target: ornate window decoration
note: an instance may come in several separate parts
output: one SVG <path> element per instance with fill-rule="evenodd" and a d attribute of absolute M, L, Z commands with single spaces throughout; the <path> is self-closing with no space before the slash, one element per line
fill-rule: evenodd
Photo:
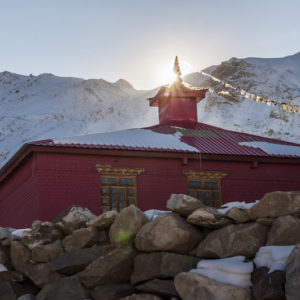
<path fill-rule="evenodd" d="M 222 204 L 222 195 L 221 180 L 229 174 L 224 172 L 210 171 L 203 171 L 183 170 L 183 174 L 187 176 L 188 188 L 188 193 L 193 197 L 198 199 L 208 206 L 216 207 L 220 207 Z"/>
<path fill-rule="evenodd" d="M 131 204 L 137 205 L 137 175 L 138 175 L 145 171 L 143 168 L 135 168 L 113 167 L 109 165 L 96 165 L 95 167 L 97 171 L 101 174 L 101 203 L 102 213 L 111 210 L 120 211 Z"/>

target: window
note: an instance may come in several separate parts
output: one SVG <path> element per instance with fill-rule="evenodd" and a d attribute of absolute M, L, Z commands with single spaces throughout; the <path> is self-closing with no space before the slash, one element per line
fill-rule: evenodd
<path fill-rule="evenodd" d="M 143 172 L 145 169 L 137 168 L 120 168 L 108 166 L 98 165 L 96 167 L 97 171 L 101 174 L 101 205 L 102 213 L 111 210 L 120 211 L 124 208 L 132 204 L 137 205 L 137 175 Z"/>
<path fill-rule="evenodd" d="M 226 173 L 220 172 L 198 171 L 182 171 L 187 177 L 188 191 L 189 195 L 193 197 L 198 199 L 208 206 L 219 207 L 222 205 L 222 198 L 221 179 L 228 175 Z"/>

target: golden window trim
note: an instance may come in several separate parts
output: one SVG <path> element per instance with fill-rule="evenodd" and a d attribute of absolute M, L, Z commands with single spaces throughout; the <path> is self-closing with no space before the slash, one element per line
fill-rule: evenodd
<path fill-rule="evenodd" d="M 132 176 L 136 176 L 146 171 L 145 170 L 144 168 L 138 168 L 120 167 L 114 167 L 110 165 L 96 165 L 95 168 L 101 175 L 117 175 Z"/>
<path fill-rule="evenodd" d="M 183 174 L 187 176 L 187 182 L 196 181 L 202 182 L 200 187 L 188 187 L 189 195 L 192 191 L 193 196 L 194 194 L 197 199 L 199 196 L 196 197 L 196 194 L 201 193 L 201 201 L 207 201 L 205 200 L 204 199 L 204 193 L 210 193 L 209 199 L 209 205 L 208 203 L 205 205 L 215 206 L 213 207 L 220 207 L 222 204 L 222 186 L 221 181 L 224 177 L 228 176 L 228 173 L 219 171 L 203 171 L 187 170 L 183 170 Z M 216 182 L 217 186 L 216 188 L 206 188 L 205 186 L 205 182 L 209 182 L 210 181 Z M 217 192 L 219 196 L 215 199 L 213 199 L 213 192 Z M 216 206 L 215 203 L 219 204 Z"/>
<path fill-rule="evenodd" d="M 225 172 L 213 171 L 203 171 L 187 170 L 183 170 L 183 174 L 189 178 L 187 179 L 196 179 L 198 178 L 212 180 L 220 180 L 229 175 Z"/>

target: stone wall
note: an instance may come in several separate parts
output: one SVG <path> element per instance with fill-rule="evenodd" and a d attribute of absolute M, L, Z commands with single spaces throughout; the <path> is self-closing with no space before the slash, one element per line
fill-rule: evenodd
<path fill-rule="evenodd" d="M 239 207 L 233 207 L 224 214 L 213 208 L 204 206 L 201 202 L 189 196 L 173 194 L 166 205 L 172 212 L 160 213 L 150 218 L 136 207 L 132 205 L 122 210 L 119 214 L 113 211 L 107 212 L 99 216 L 94 216 L 88 209 L 78 206 L 71 207 L 58 216 L 51 222 L 34 221 L 30 230 L 14 230 L 10 228 L 0 228 L 0 300 L 37 300 L 126 299 L 174 299 L 192 300 L 197 299 L 299 299 L 300 291 L 300 192 L 274 192 L 267 194 L 256 204 L 247 210 Z M 285 263 L 286 267 L 269 270 L 267 266 L 260 266 L 256 257 L 264 246 L 287 246 L 296 245 Z M 213 273 L 210 267 L 214 264 L 219 267 Z M 226 274 L 226 265 L 234 272 Z"/>

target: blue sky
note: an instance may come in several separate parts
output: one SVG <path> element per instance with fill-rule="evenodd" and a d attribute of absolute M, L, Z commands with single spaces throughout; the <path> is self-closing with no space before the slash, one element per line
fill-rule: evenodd
<path fill-rule="evenodd" d="M 184 74 L 216 64 L 233 57 L 280 57 L 290 55 L 300 51 L 300 0 L 250 0 L 212 0 L 208 1 L 196 0 L 105 0 L 0 0 L 0 72 L 5 70 L 22 74 L 52 73 L 61 76 L 72 76 L 86 78 L 102 78 L 112 82 L 124 77 L 138 89 L 150 89 L 166 82 L 171 70 L 175 55 L 179 56 Z"/>

